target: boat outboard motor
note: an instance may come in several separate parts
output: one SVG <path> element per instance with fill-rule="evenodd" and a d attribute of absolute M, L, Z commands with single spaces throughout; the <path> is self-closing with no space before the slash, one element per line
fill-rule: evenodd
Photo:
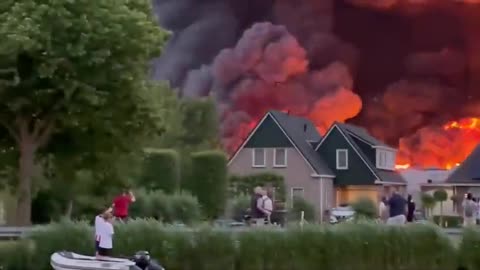
<path fill-rule="evenodd" d="M 153 260 L 152 261 L 148 251 L 139 251 L 135 254 L 134 259 L 134 263 L 135 261 L 136 266 L 143 270 L 164 270 L 164 268 L 157 263 Z"/>
<path fill-rule="evenodd" d="M 134 256 L 134 261 L 137 266 L 143 270 L 145 270 L 150 263 L 150 256 L 148 251 L 138 251 Z"/>

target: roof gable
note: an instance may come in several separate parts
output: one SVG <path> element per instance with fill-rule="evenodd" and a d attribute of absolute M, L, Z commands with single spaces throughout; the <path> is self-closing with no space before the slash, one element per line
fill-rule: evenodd
<path fill-rule="evenodd" d="M 370 135 L 368 133 L 365 129 L 358 127 L 352 125 L 335 122 L 330 128 L 320 143 L 316 146 L 316 152 L 331 133 L 336 128 L 354 150 L 357 155 L 359 156 L 366 166 L 380 182 L 390 183 L 395 184 L 402 184 L 406 183 L 402 176 L 396 171 L 390 171 L 378 169 L 372 161 L 368 156 L 355 141 L 353 138 L 358 139 L 366 143 L 372 147 L 378 146 L 383 147 L 392 148 Z"/>
<path fill-rule="evenodd" d="M 288 147 L 294 147 L 300 154 L 306 162 L 316 174 L 323 176 L 334 177 L 334 175 L 320 156 L 315 151 L 308 141 L 320 141 L 321 137 L 316 130 L 315 126 L 311 122 L 306 119 L 289 115 L 278 111 L 269 111 L 262 119 L 252 131 L 239 148 L 235 152 L 229 161 L 228 165 L 233 161 L 241 149 L 248 147 L 286 147 L 285 144 L 282 146 L 272 144 L 268 145 L 260 146 L 249 144 L 250 140 L 259 132 L 261 131 L 264 124 L 270 125 L 273 123 L 275 127 L 268 131 L 267 137 L 274 138 L 278 138 L 281 136 L 287 140 L 289 144 Z M 280 142 L 276 140 L 278 144 Z"/>
<path fill-rule="evenodd" d="M 397 150 L 378 139 L 369 134 L 367 130 L 364 128 L 356 126 L 350 124 L 340 123 L 336 122 L 335 125 L 336 125 L 349 135 L 353 136 L 362 141 L 372 146 L 373 147 L 381 147 L 390 148 L 393 150 Z"/>
<path fill-rule="evenodd" d="M 447 183 L 480 183 L 480 143 L 461 164 L 454 170 L 446 180 Z"/>
<path fill-rule="evenodd" d="M 333 172 L 328 167 L 323 159 L 315 150 L 309 142 L 310 141 L 320 141 L 321 137 L 313 123 L 307 119 L 290 115 L 279 111 L 271 111 L 270 113 L 287 135 L 300 153 L 319 175 L 323 175 L 334 176 Z"/>

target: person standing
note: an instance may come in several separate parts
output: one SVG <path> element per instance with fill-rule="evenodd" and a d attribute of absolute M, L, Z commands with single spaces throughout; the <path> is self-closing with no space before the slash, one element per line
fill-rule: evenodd
<path fill-rule="evenodd" d="M 391 197 L 388 201 L 390 216 L 387 221 L 387 224 L 394 225 L 402 225 L 406 223 L 406 218 L 405 214 L 406 210 L 407 202 L 397 191 L 393 191 L 393 193 Z"/>
<path fill-rule="evenodd" d="M 262 195 L 261 200 L 260 199 L 257 206 L 264 214 L 265 218 L 264 222 L 266 221 L 267 225 L 271 223 L 271 215 L 273 211 L 273 202 L 271 198 L 267 195 L 267 191 L 264 189 L 262 189 L 261 194 Z"/>
<path fill-rule="evenodd" d="M 95 230 L 95 255 L 98 256 L 99 244 L 100 242 L 103 225 L 103 222 L 105 222 L 105 214 L 109 213 L 110 214 L 111 214 L 112 208 L 108 208 L 108 209 L 103 211 L 102 213 L 97 215 L 95 218 L 94 226 Z"/>
<path fill-rule="evenodd" d="M 383 196 L 380 201 L 378 209 L 379 211 L 379 217 L 382 223 L 386 223 L 389 215 L 388 216 L 387 200 L 385 196 Z"/>
<path fill-rule="evenodd" d="M 251 200 L 250 211 L 250 213 L 251 219 L 254 225 L 263 225 L 265 221 L 265 215 L 263 211 L 260 210 L 262 209 L 258 207 L 258 203 L 262 198 L 262 191 L 263 189 L 259 186 L 258 186 L 254 188 Z"/>
<path fill-rule="evenodd" d="M 103 215 L 105 220 L 101 223 L 99 233 L 100 235 L 97 258 L 100 259 L 104 257 L 112 257 L 113 241 L 114 230 L 113 225 L 113 215 L 109 212 L 108 212 Z"/>
<path fill-rule="evenodd" d="M 464 226 L 466 227 L 475 225 L 476 221 L 476 217 L 475 216 L 477 211 L 477 207 L 475 202 L 473 201 L 473 197 L 471 193 L 468 193 L 462 205 L 464 210 L 463 212 L 464 222 Z"/>
<path fill-rule="evenodd" d="M 415 202 L 413 200 L 412 195 L 408 195 L 407 200 L 407 222 L 413 222 L 414 218 L 414 215 L 416 207 Z"/>
<path fill-rule="evenodd" d="M 113 216 L 117 219 L 124 221 L 128 218 L 128 214 L 129 206 L 132 203 L 136 200 L 134 195 L 132 191 L 128 190 L 124 190 L 123 193 L 118 196 L 114 198 L 113 202 L 112 207 L 114 211 Z"/>

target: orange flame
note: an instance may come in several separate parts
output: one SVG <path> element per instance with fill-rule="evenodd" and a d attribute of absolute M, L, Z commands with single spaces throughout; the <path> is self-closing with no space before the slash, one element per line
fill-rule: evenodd
<path fill-rule="evenodd" d="M 459 166 L 461 162 L 467 158 L 467 157 L 480 142 L 480 118 L 474 117 L 470 117 L 468 118 L 464 118 L 457 121 L 451 121 L 442 126 L 442 128 L 450 138 L 451 144 L 449 148 L 452 148 L 454 152 L 444 152 L 451 154 L 441 157 L 447 161 L 443 163 L 441 167 L 448 170 Z M 411 165 L 411 163 L 403 161 L 394 167 L 398 170 L 408 169 Z M 416 164 L 421 166 L 423 164 Z"/>

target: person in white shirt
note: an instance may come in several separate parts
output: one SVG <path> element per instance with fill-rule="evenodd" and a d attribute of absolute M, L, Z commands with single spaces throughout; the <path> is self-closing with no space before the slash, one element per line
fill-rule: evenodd
<path fill-rule="evenodd" d="M 268 197 L 267 192 L 264 188 L 260 192 L 261 197 L 258 199 L 257 203 L 257 207 L 260 211 L 264 213 L 266 221 L 269 223 L 270 223 L 271 213 L 272 215 L 273 209 L 273 201 Z"/>
<path fill-rule="evenodd" d="M 109 212 L 108 212 L 104 214 L 104 221 L 100 223 L 99 234 L 100 238 L 99 240 L 98 257 L 110 257 L 113 247 L 113 237 L 114 233 L 113 222 L 113 215 Z"/>
<path fill-rule="evenodd" d="M 105 221 L 104 216 L 106 213 L 110 213 L 112 212 L 112 208 L 108 208 L 108 209 L 104 211 L 100 214 L 98 214 L 95 218 L 94 229 L 95 227 L 95 255 L 98 256 L 99 242 L 100 242 L 101 234 L 100 236 L 102 226 Z"/>

